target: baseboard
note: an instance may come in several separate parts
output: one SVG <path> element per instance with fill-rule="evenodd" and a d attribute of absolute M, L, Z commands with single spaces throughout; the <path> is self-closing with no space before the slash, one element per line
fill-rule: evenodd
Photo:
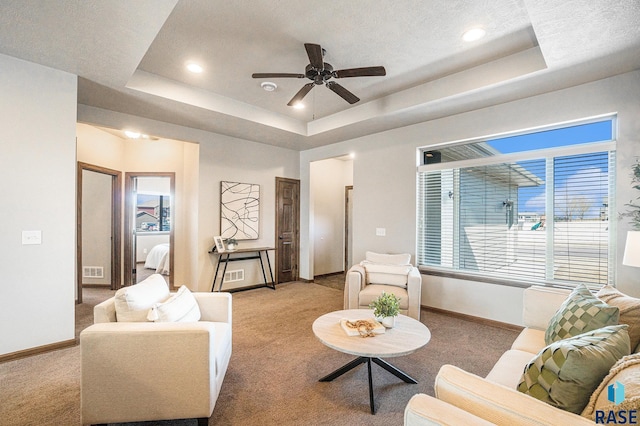
<path fill-rule="evenodd" d="M 421 309 L 432 312 L 450 316 L 469 321 L 479 323 L 485 325 L 515 331 L 522 331 L 524 327 L 516 325 L 470 315 L 447 310 L 439 308 L 432 307 L 421 305 Z"/>
<path fill-rule="evenodd" d="M 108 284 L 87 284 L 83 283 L 82 286 L 82 288 L 103 288 L 110 289 L 112 285 Z"/>
<path fill-rule="evenodd" d="M 56 350 L 72 347 L 77 345 L 77 341 L 78 340 L 74 339 L 58 342 L 51 344 L 41 346 L 23 350 L 7 354 L 0 355 L 0 364 L 6 362 L 15 360 Z"/>
<path fill-rule="evenodd" d="M 345 274 L 345 271 L 339 271 L 337 272 L 329 273 L 325 274 L 317 275 L 314 276 L 314 279 L 318 279 L 330 277 L 332 276 Z"/>
<path fill-rule="evenodd" d="M 302 278 L 298 278 L 297 282 L 298 281 L 304 283 L 313 283 L 315 282 L 312 278 L 311 280 Z"/>

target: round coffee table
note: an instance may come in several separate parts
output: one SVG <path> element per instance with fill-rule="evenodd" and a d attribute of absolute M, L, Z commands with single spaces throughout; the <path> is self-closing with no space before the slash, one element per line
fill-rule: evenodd
<path fill-rule="evenodd" d="M 374 318 L 373 311 L 365 309 L 352 309 L 332 312 L 317 318 L 312 325 L 312 329 L 316 337 L 325 345 L 338 351 L 358 356 L 359 357 L 320 379 L 321 382 L 331 381 L 363 363 L 367 362 L 371 413 L 375 415 L 375 409 L 371 368 L 371 361 L 406 382 L 416 384 L 417 381 L 396 367 L 381 359 L 406 355 L 414 352 L 428 343 L 431 337 L 429 329 L 419 321 L 404 315 L 397 315 L 394 328 L 386 329 L 385 333 L 365 338 L 358 336 L 348 336 L 339 324 L 341 319 L 357 320 L 361 319 Z"/>

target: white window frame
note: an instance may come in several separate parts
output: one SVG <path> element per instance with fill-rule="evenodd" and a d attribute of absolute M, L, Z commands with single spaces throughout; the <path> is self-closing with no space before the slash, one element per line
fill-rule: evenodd
<path fill-rule="evenodd" d="M 420 182 L 420 174 L 424 172 L 464 168 L 522 161 L 545 159 L 548 165 L 552 158 L 600 152 L 609 152 L 609 174 L 613 173 L 613 179 L 609 179 L 608 196 L 609 200 L 608 241 L 609 252 L 608 259 L 608 284 L 613 284 L 615 280 L 616 251 L 615 188 L 615 154 L 616 148 L 615 117 L 608 117 L 612 122 L 613 130 L 612 141 L 586 143 L 533 151 L 526 151 L 480 158 L 422 165 L 418 166 L 416 175 L 417 205 L 416 253 L 419 261 L 421 251 L 422 241 L 420 240 L 424 225 L 420 216 L 422 198 Z M 482 273 L 476 273 L 466 270 L 462 270 L 456 265 L 452 268 L 418 264 L 419 269 L 426 274 L 500 284 L 521 287 L 527 287 L 531 285 L 565 286 L 570 288 L 578 283 L 571 281 L 564 281 L 549 279 L 552 274 L 548 271 L 544 280 L 530 279 L 521 279 L 511 280 Z M 545 211 L 553 210 L 554 190 L 553 177 L 548 175 L 547 179 L 546 194 L 547 201 Z M 548 215 L 547 238 L 547 247 L 553 248 L 553 215 Z M 549 269 L 553 266 L 553 249 L 547 251 L 545 263 Z M 464 141 L 466 143 L 486 142 L 487 138 Z M 454 241 L 454 260 L 457 256 L 458 244 Z M 584 124 L 600 120 L 581 121 L 572 125 Z M 436 149 L 433 147 L 421 148 L 419 152 Z M 454 226 L 456 230 L 459 225 L 454 218 Z M 533 132 L 520 132 L 516 134 L 535 133 Z M 569 127 L 565 125 L 552 128 Z M 440 144 L 441 149 L 446 147 Z M 535 132 L 544 130 L 538 129 Z"/>

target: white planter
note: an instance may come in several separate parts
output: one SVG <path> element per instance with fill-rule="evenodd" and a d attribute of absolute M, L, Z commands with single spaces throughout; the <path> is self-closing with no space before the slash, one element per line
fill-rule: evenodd
<path fill-rule="evenodd" d="M 393 328 L 395 324 L 395 320 L 397 318 L 394 316 L 386 316 L 388 317 L 377 318 L 378 321 L 386 328 Z"/>

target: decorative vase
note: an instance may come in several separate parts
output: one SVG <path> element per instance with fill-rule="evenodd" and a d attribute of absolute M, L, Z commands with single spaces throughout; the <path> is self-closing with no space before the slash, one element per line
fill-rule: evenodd
<path fill-rule="evenodd" d="M 231 243 L 227 245 L 227 249 L 231 251 L 234 250 L 235 250 L 235 244 Z"/>
<path fill-rule="evenodd" d="M 395 324 L 395 321 L 396 317 L 394 316 L 385 316 L 387 317 L 383 317 L 381 321 L 380 321 L 385 328 L 393 328 Z"/>

